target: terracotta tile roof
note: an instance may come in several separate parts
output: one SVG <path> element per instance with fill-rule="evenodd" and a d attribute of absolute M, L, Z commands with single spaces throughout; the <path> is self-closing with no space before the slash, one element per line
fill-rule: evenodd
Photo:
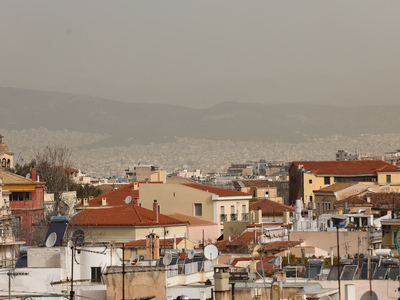
<path fill-rule="evenodd" d="M 146 247 L 146 239 L 139 239 L 141 240 L 132 241 L 125 244 L 125 247 Z M 161 236 L 159 239 L 159 245 L 162 246 L 168 247 L 169 246 L 173 246 L 174 239 L 173 238 L 163 239 Z M 185 240 L 182 238 L 176 238 L 176 242 L 177 246 L 181 241 Z"/>
<path fill-rule="evenodd" d="M 301 165 L 308 171 L 317 175 L 370 175 L 375 174 L 378 172 L 400 172 L 400 168 L 396 166 L 386 162 L 379 160 L 361 160 L 359 161 L 294 161 L 293 163 L 296 168 Z"/>
<path fill-rule="evenodd" d="M 46 183 L 42 182 L 37 182 L 19 175 L 0 169 L 0 178 L 2 179 L 2 183 L 5 185 L 42 185 Z"/>
<path fill-rule="evenodd" d="M 80 212 L 71 218 L 71 225 L 80 226 L 152 226 L 175 225 L 187 224 L 186 223 L 172 218 L 162 214 L 159 214 L 159 222 L 154 222 L 153 215 L 153 211 L 136 205 L 131 204 L 129 205 L 124 205 L 117 207 L 113 207 L 102 209 L 87 209 Z"/>
<path fill-rule="evenodd" d="M 256 232 L 256 234 L 253 232 L 247 231 L 236 237 L 231 240 L 232 241 L 227 244 L 230 246 L 239 246 L 245 244 L 249 244 L 254 242 L 255 234 L 257 238 L 258 237 L 261 236 L 261 232 Z"/>
<path fill-rule="evenodd" d="M 245 187 L 260 187 L 258 188 L 267 187 L 276 187 L 271 181 L 267 180 L 240 180 L 241 184 L 242 182 Z M 243 187 L 236 181 L 234 182 L 234 187 L 237 188 Z"/>
<path fill-rule="evenodd" d="M 357 182 L 349 182 L 347 183 L 335 183 L 333 184 L 318 190 L 314 190 L 315 193 L 321 192 L 326 193 L 334 193 L 345 189 L 355 185 L 359 183 Z M 367 187 L 364 188 L 367 189 Z"/>
<path fill-rule="evenodd" d="M 192 188 L 193 188 L 197 189 L 211 193 L 218 195 L 220 197 L 234 197 L 243 196 L 241 197 L 247 196 L 251 196 L 251 194 L 236 191 L 219 188 L 193 183 L 184 183 L 186 184 L 181 184 Z"/>
<path fill-rule="evenodd" d="M 130 183 L 130 184 L 125 185 L 109 192 L 94 198 L 88 201 L 89 207 L 103 206 L 102 205 L 102 199 L 103 197 L 107 198 L 108 207 L 109 206 L 118 206 L 127 204 L 123 201 L 125 200 L 127 196 L 131 196 L 132 200 L 137 197 L 139 197 L 139 190 L 132 190 L 134 183 Z M 138 184 L 140 189 L 140 184 L 160 184 L 160 182 L 139 182 Z M 77 206 L 81 206 L 83 205 L 79 205 Z"/>
<path fill-rule="evenodd" d="M 198 218 L 178 213 L 174 213 L 172 214 L 167 214 L 167 216 L 169 216 L 173 218 L 178 220 L 183 221 L 190 224 L 191 225 L 216 225 L 216 223 Z"/>
<path fill-rule="evenodd" d="M 370 201 L 373 205 L 373 209 L 390 210 L 393 208 L 393 201 L 394 199 L 395 209 L 400 209 L 400 193 L 368 193 L 364 195 L 363 196 L 364 199 L 370 198 Z"/>
<path fill-rule="evenodd" d="M 334 203 L 334 206 L 344 206 L 344 202 L 347 202 L 347 205 L 350 206 L 372 206 L 372 203 L 369 203 L 364 199 L 358 196 L 350 196 L 350 197 L 343 199 Z"/>
<path fill-rule="evenodd" d="M 263 252 L 272 251 L 276 251 L 278 252 L 288 250 L 286 249 L 291 248 L 301 244 L 304 241 L 278 241 L 274 242 L 267 244 L 259 249 L 259 251 Z"/>
<path fill-rule="evenodd" d="M 252 210 L 257 210 L 260 206 L 263 214 L 278 213 L 283 213 L 286 209 L 290 212 L 294 212 L 294 208 L 290 206 L 273 201 L 269 199 L 262 199 L 257 201 L 249 203 L 249 209 Z"/>

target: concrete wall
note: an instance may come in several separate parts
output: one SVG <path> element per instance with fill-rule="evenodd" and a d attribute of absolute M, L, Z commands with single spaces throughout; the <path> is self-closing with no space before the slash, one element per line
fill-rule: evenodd
<path fill-rule="evenodd" d="M 337 257 L 337 235 L 336 231 L 292 231 L 289 234 L 289 241 L 304 241 L 301 246 L 314 246 L 326 251 L 326 256 L 330 256 L 331 247 L 334 247 L 334 251 L 333 255 Z M 358 238 L 360 238 L 361 243 L 359 251 L 367 251 L 368 247 L 368 231 L 355 231 L 351 232 L 345 231 L 340 231 L 339 233 L 340 255 L 346 253 L 353 255 L 354 252 L 358 252 Z"/>
<path fill-rule="evenodd" d="M 160 267 L 131 267 L 128 266 L 124 268 L 126 272 L 124 279 L 125 291 L 125 300 L 134 297 L 142 297 L 154 295 L 156 300 L 166 300 L 166 273 L 164 269 Z M 122 267 L 111 267 L 107 269 L 108 274 L 107 277 L 107 300 L 118 300 L 122 299 Z"/>
<path fill-rule="evenodd" d="M 189 225 L 187 228 L 188 233 L 187 237 L 190 241 L 194 242 L 196 246 L 197 246 L 202 243 L 203 237 L 203 231 L 204 233 L 204 237 L 206 244 L 209 242 L 214 243 L 220 235 L 218 229 L 218 225 L 216 224 L 207 225 L 201 224 L 203 225 Z"/>

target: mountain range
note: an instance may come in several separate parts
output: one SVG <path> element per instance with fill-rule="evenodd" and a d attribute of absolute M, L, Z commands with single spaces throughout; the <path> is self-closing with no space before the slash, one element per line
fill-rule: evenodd
<path fill-rule="evenodd" d="M 88 133 L 105 134 L 109 137 L 101 142 L 101 147 L 108 146 L 157 143 L 172 141 L 176 138 L 187 138 L 218 140 L 296 143 L 337 134 L 353 137 L 362 134 L 382 134 L 399 132 L 400 126 L 398 119 L 400 112 L 400 105 L 381 105 L 350 107 L 330 105 L 300 104 L 267 104 L 223 102 L 205 109 L 198 109 L 175 105 L 120 102 L 83 95 L 55 92 L 39 91 L 4 87 L 0 87 L 0 129 L 13 130 L 20 130 L 32 128 L 46 128 L 50 130 L 64 130 Z M 99 146 L 94 143 L 91 147 Z"/>

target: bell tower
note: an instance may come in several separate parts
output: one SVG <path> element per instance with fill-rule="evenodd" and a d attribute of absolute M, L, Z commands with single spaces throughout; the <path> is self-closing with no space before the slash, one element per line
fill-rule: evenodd
<path fill-rule="evenodd" d="M 13 157 L 14 153 L 10 152 L 8 147 L 3 141 L 4 136 L 1 133 L 0 135 L 0 168 L 13 168 Z"/>

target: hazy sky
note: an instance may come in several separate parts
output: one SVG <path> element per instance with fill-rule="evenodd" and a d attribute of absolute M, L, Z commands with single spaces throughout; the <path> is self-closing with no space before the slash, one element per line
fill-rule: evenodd
<path fill-rule="evenodd" d="M 38 89 L 82 93 L 122 101 L 183 104 L 188 106 L 201 107 L 225 101 L 272 103 L 293 102 L 352 104 L 397 103 L 400 96 L 400 36 L 400 1 L 359 0 L 355 1 L 265 1 L 203 1 L 95 1 L 91 0 L 67 1 L 17 1 L 13 0 L 0 3 L 0 85 Z"/>

